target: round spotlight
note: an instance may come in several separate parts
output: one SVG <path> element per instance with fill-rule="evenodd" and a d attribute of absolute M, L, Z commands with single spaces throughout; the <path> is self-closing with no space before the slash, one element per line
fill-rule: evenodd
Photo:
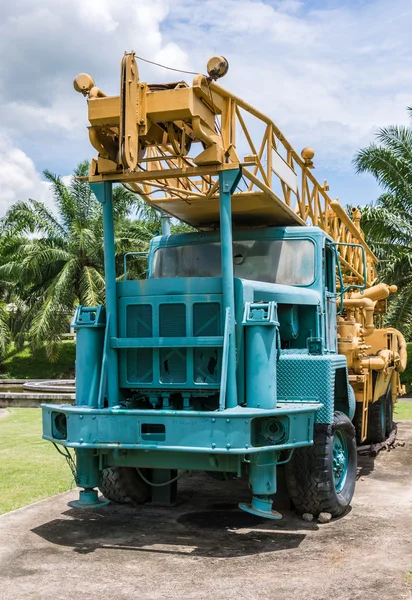
<path fill-rule="evenodd" d="M 84 73 L 80 73 L 80 74 L 76 76 L 73 82 L 74 88 L 76 91 L 85 95 L 89 94 L 91 90 L 95 85 L 93 78 L 89 75 Z"/>
<path fill-rule="evenodd" d="M 214 80 L 216 80 L 226 75 L 229 69 L 229 65 L 227 59 L 222 56 L 215 56 L 210 58 L 207 64 L 207 71 L 210 77 Z"/>
<path fill-rule="evenodd" d="M 304 160 L 311 160 L 313 159 L 315 154 L 314 150 L 310 147 L 306 147 L 301 151 L 301 155 Z"/>

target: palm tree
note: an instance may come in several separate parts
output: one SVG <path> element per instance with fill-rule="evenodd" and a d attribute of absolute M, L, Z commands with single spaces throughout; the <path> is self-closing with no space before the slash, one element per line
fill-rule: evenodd
<path fill-rule="evenodd" d="M 26 338 L 36 347 L 45 344 L 50 358 L 57 356 L 61 335 L 66 332 L 75 304 L 94 306 L 103 303 L 105 294 L 102 219 L 101 207 L 86 181 L 77 178 L 88 175 L 88 162 L 81 162 L 66 185 L 60 177 L 46 170 L 43 177 L 51 184 L 56 207 L 56 215 L 42 203 L 32 199 L 18 202 L 10 208 L 3 220 L 3 234 L 0 251 L 0 280 L 14 284 L 18 301 L 14 322 L 19 331 L 16 341 L 21 343 Z M 159 227 L 155 213 L 144 220 L 129 221 L 127 217 L 133 207 L 139 207 L 139 199 L 132 193 L 120 185 L 113 189 L 114 204 L 116 261 L 119 275 L 122 269 L 122 256 L 127 251 L 146 250 L 154 229 Z"/>
<path fill-rule="evenodd" d="M 398 286 L 398 294 L 391 299 L 387 316 L 387 323 L 400 329 L 407 335 L 411 333 L 412 305 L 412 128 L 404 126 L 390 126 L 379 130 L 376 136 L 377 144 L 373 143 L 358 152 L 353 161 L 358 173 L 366 172 L 371 173 L 382 187 L 385 192 L 374 203 L 362 208 L 362 227 L 372 248 L 380 260 L 379 279 Z"/>

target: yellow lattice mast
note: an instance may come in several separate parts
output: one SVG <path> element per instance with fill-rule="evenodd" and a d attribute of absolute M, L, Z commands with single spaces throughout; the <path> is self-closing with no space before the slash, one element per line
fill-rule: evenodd
<path fill-rule="evenodd" d="M 352 221 L 338 201 L 330 198 L 326 181 L 321 185 L 312 174 L 314 151 L 307 147 L 299 155 L 271 119 L 248 104 L 216 84 L 214 80 L 227 72 L 227 62 L 221 57 L 215 57 L 208 62 L 209 76 L 196 75 L 190 87 L 183 81 L 161 85 L 150 85 L 140 81 L 134 53 L 124 55 L 121 65 L 120 96 L 109 97 L 96 87 L 91 76 L 81 74 L 75 80 L 75 89 L 88 96 L 89 130 L 91 142 L 98 152 L 98 157 L 92 161 L 90 181 L 120 181 L 136 192 L 149 204 L 199 229 L 217 228 L 219 219 L 219 171 L 242 166 L 242 178 L 232 199 L 233 226 L 316 225 L 323 229 L 338 243 L 362 244 L 366 255 L 366 274 L 361 249 L 343 245 L 340 251 L 340 260 L 345 283 L 370 286 L 376 279 L 376 258 L 363 239 L 357 211 Z"/>

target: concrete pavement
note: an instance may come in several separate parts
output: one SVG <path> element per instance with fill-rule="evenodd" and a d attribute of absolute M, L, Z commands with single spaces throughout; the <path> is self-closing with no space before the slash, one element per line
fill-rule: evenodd
<path fill-rule="evenodd" d="M 76 497 L 75 491 L 46 500 L 0 517 L 0 600 L 71 600 L 83 597 L 89 600 L 182 600 L 270 599 L 285 600 L 404 600 L 412 598 L 412 421 L 399 424 L 399 438 L 406 444 L 376 458 L 360 457 L 359 478 L 352 509 L 346 516 L 325 525 L 305 522 L 292 512 L 286 512 L 282 521 L 271 522 L 243 513 L 236 508 L 237 501 L 248 499 L 249 494 L 243 482 L 217 482 L 202 473 L 180 479 L 178 504 L 174 507 L 146 506 L 139 508 L 116 505 L 90 512 L 68 509 L 67 501 Z"/>

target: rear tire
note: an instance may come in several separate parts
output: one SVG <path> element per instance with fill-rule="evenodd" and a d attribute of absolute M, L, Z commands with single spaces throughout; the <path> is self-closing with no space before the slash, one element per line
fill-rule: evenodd
<path fill-rule="evenodd" d="M 356 434 L 356 439 L 357 445 L 361 445 L 361 443 L 366 443 L 361 441 L 362 429 L 362 423 L 363 403 L 361 402 L 357 402 L 356 405 L 355 411 L 355 415 L 353 419 L 353 424 L 355 428 Z"/>
<path fill-rule="evenodd" d="M 386 421 L 387 423 L 386 414 L 386 394 L 383 394 L 376 402 L 369 404 L 368 411 L 368 421 L 367 440 L 370 444 L 383 442 L 386 438 Z"/>
<path fill-rule="evenodd" d="M 105 498 L 113 502 L 123 504 L 127 503 L 142 504 L 148 501 L 150 497 L 150 491 L 149 487 L 139 476 L 136 469 L 132 467 L 110 467 L 103 470 L 101 483 L 99 489 Z"/>
<path fill-rule="evenodd" d="M 393 411 L 392 392 L 391 385 L 389 385 L 388 388 L 386 395 L 386 437 L 388 437 L 392 431 L 394 426 L 393 417 Z"/>
<path fill-rule="evenodd" d="M 315 424 L 314 431 L 314 442 L 312 446 L 295 449 L 292 458 L 286 465 L 286 479 L 289 495 L 297 511 L 302 514 L 306 512 L 317 516 L 322 512 L 329 512 L 334 518 L 342 515 L 347 509 L 352 499 L 356 482 L 357 458 L 355 428 L 347 416 L 339 411 L 335 411 L 333 424 Z"/>

